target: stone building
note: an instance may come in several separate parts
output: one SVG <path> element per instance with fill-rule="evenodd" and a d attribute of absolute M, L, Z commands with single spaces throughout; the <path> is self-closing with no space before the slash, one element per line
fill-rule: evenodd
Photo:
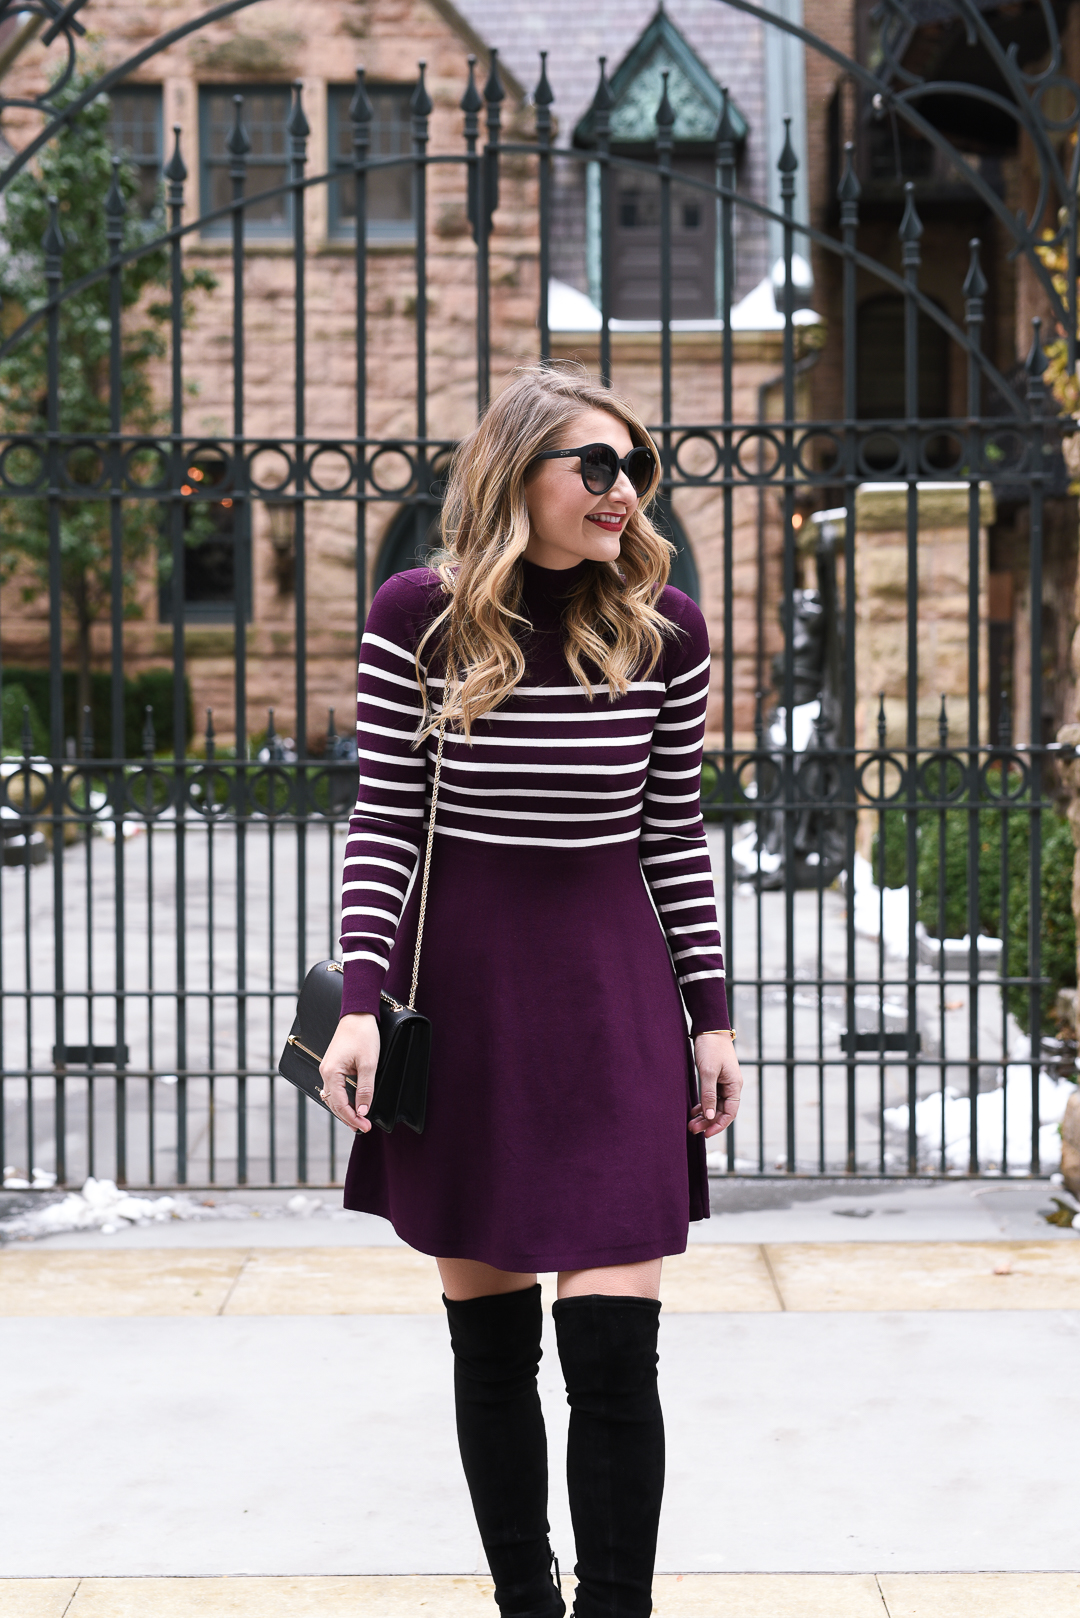
<path fill-rule="evenodd" d="M 152 56 L 112 93 L 115 139 L 141 166 L 146 207 L 153 206 L 176 124 L 187 167 L 185 222 L 224 206 L 230 195 L 227 142 L 237 93 L 250 141 L 249 192 L 287 179 L 286 119 L 293 81 L 300 81 L 309 129 L 308 174 L 330 172 L 352 154 L 348 109 L 355 65 L 362 62 L 375 111 L 374 152 L 388 156 L 411 151 L 409 102 L 422 58 L 431 100 L 430 153 L 463 153 L 461 100 L 471 54 L 482 85 L 493 47 L 501 52 L 503 138 L 532 140 L 536 122 L 530 98 L 545 50 L 559 145 L 576 153 L 554 164 L 549 303 L 553 353 L 598 367 L 598 189 L 590 111 L 602 55 L 613 91 L 612 151 L 647 157 L 665 70 L 675 113 L 673 419 L 718 423 L 722 342 L 715 204 L 677 181 L 711 173 L 723 88 L 737 137 L 739 189 L 752 201 L 775 203 L 782 116 L 793 113 L 792 142 L 805 155 L 801 47 L 712 0 L 632 0 L 583 8 L 562 0 L 541 8 L 470 0 L 308 0 L 302 16 L 282 0 L 263 0 Z M 371 179 L 368 234 L 367 436 L 406 440 L 417 432 L 416 243 L 408 169 Z M 427 185 L 427 434 L 453 441 L 472 425 L 476 412 L 475 259 L 462 164 L 430 167 Z M 347 437 L 356 431 L 354 206 L 348 177 L 305 192 L 306 434 Z M 296 300 L 291 196 L 283 195 L 248 211 L 244 247 L 246 435 L 269 440 L 294 433 Z M 308 727 L 312 735 L 350 707 L 358 524 L 354 500 L 309 506 L 306 533 Z M 267 492 L 253 503 L 248 641 L 248 732 L 259 730 L 273 705 L 280 734 L 294 726 L 294 504 Z M 652 422 L 660 416 L 656 180 L 619 175 L 613 211 L 612 382 L 633 395 Z M 192 477 L 211 488 L 223 465 L 212 444 L 233 431 L 231 223 L 224 214 L 185 239 L 184 258 L 215 273 L 217 290 L 200 298 L 184 343 L 185 431 L 208 446 L 193 458 Z M 491 239 L 492 385 L 538 357 L 539 255 L 536 159 L 506 156 Z M 196 712 L 213 706 L 220 740 L 230 740 L 236 603 L 235 539 L 228 497 L 212 507 L 216 533 L 187 552 L 184 641 Z M 738 489 L 734 513 L 736 729 L 748 738 L 764 659 L 776 649 L 775 605 L 761 615 L 758 595 L 778 589 L 780 530 L 774 503 Z M 755 420 L 781 357 L 781 326 L 768 274 L 779 249 L 775 231 L 741 208 L 736 221 L 732 330 L 736 419 Z M 723 644 L 722 531 L 718 490 L 702 487 L 678 494 L 671 520 L 681 550 L 675 579 L 702 600 L 718 655 Z M 92 45 L 108 66 L 191 17 L 191 0 L 135 6 L 127 0 L 97 0 Z M 368 504 L 364 536 L 368 595 L 391 572 L 414 561 L 416 516 L 390 497 Z M 141 584 L 141 617 L 126 628 L 126 659 L 132 670 L 160 664 L 171 656 L 170 593 L 148 571 Z M 2 609 L 4 663 L 41 662 L 46 642 L 44 602 L 26 606 L 10 591 Z M 40 87 L 50 70 L 48 52 L 32 43 L 7 73 L 9 94 Z M 37 126 L 33 113 L 9 112 L 5 136 L 17 150 Z M 253 464 L 266 492 L 284 473 L 282 457 L 269 449 Z M 339 456 L 326 454 L 318 472 L 328 490 L 348 472 Z M 405 464 L 387 455 L 379 479 L 392 492 Z M 108 625 L 94 627 L 95 659 L 108 668 Z M 800 343 L 815 340 L 816 316 L 800 309 Z M 713 732 L 720 727 L 718 664 Z"/>

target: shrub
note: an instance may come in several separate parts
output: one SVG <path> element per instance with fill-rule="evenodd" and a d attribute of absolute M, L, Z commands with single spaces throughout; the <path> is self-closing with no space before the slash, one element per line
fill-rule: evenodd
<path fill-rule="evenodd" d="M 147 705 L 152 709 L 156 752 L 170 752 L 174 744 L 173 709 L 174 673 L 171 668 L 151 669 L 124 681 L 125 757 L 141 758 Z M 49 753 L 50 674 L 47 669 L 5 668 L 3 678 L 3 729 L 5 750 L 21 750 L 22 704 L 28 702 L 40 726 L 35 733 L 35 750 Z M 91 718 L 95 757 L 112 756 L 111 674 L 94 672 L 91 677 Z M 63 676 L 64 736 L 77 738 L 81 749 L 82 722 L 77 712 L 77 674 L 65 669 Z M 9 722 L 9 692 L 15 688 L 24 692 L 18 703 L 16 724 Z M 192 710 L 190 690 L 185 681 L 188 737 L 192 732 Z"/>

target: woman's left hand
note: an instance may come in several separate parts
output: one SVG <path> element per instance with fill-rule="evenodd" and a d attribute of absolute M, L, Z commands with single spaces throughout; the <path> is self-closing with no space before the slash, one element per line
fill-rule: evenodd
<path fill-rule="evenodd" d="M 723 1131 L 732 1123 L 737 1113 L 743 1082 L 731 1034 L 718 1032 L 705 1032 L 694 1039 L 695 1062 L 698 1070 L 701 1100 L 693 1109 L 688 1126 L 691 1133 L 703 1133 L 707 1140 Z"/>

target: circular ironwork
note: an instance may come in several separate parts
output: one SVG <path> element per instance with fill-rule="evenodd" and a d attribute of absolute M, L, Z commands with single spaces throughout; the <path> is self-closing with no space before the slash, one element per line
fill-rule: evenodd
<path fill-rule="evenodd" d="M 51 786 L 49 777 L 26 765 L 20 765 L 18 769 L 0 778 L 0 804 L 12 810 L 18 817 L 28 819 L 49 813 L 48 803 Z M 14 786 L 16 790 L 14 797 L 11 792 Z"/>
<path fill-rule="evenodd" d="M 776 435 L 765 429 L 756 429 L 742 433 L 735 446 L 735 461 L 741 473 L 748 479 L 772 478 L 782 463 L 782 450 Z M 757 446 L 759 464 L 749 468 L 744 461 L 744 452 L 751 446 Z"/>
<path fill-rule="evenodd" d="M 86 821 L 113 819 L 113 777 L 111 773 L 88 764 L 73 768 L 64 778 L 64 794 L 67 808 Z"/>
<path fill-rule="evenodd" d="M 869 478 L 883 478 L 899 472 L 903 466 L 905 453 L 903 444 L 896 434 L 878 428 L 869 432 L 857 442 L 858 469 Z"/>
<path fill-rule="evenodd" d="M 351 487 L 356 475 L 356 464 L 352 456 L 340 444 L 326 443 L 316 447 L 309 456 L 305 465 L 305 475 L 307 480 L 319 494 L 331 497 L 343 494 Z M 316 475 L 315 469 L 321 457 L 336 457 L 344 463 L 344 478 L 336 482 L 324 481 L 326 474 Z"/>
<path fill-rule="evenodd" d="M 746 755 L 736 772 L 736 785 L 746 801 L 756 807 L 778 801 L 782 779 L 782 771 L 772 755 L 763 752 Z M 753 780 L 749 779 L 752 772 Z"/>
<path fill-rule="evenodd" d="M 807 755 L 794 772 L 794 786 L 802 801 L 820 805 L 831 803 L 840 796 L 840 780 L 836 758 L 822 752 L 814 752 Z"/>
<path fill-rule="evenodd" d="M 8 443 L 0 453 L 0 479 L 6 488 L 16 493 L 29 493 L 40 489 L 45 483 L 45 460 L 43 448 L 28 438 L 17 438 Z M 12 475 L 11 458 L 20 455 L 36 458 L 37 468 L 32 475 L 22 478 Z"/>
<path fill-rule="evenodd" d="M 130 772 L 126 780 L 127 815 L 132 813 L 148 821 L 156 820 L 172 805 L 172 783 L 166 772 L 152 765 L 146 765 Z"/>
<path fill-rule="evenodd" d="M 1042 84 L 1035 97 L 1041 121 L 1048 132 L 1071 134 L 1076 127 L 1080 108 L 1080 89 L 1074 81 L 1062 75 L 1054 75 Z M 1046 104 L 1047 96 L 1056 95 L 1060 98 L 1063 91 L 1066 100 L 1071 101 L 1071 108 L 1066 117 L 1054 117 L 1048 112 Z M 1059 98 L 1059 111 L 1062 104 Z"/>
<path fill-rule="evenodd" d="M 968 771 L 965 761 L 955 753 L 938 753 L 924 760 L 918 767 L 916 777 L 918 794 L 937 803 L 954 803 L 964 796 L 968 785 Z"/>
<path fill-rule="evenodd" d="M 903 762 L 891 753 L 872 754 L 859 766 L 856 773 L 857 792 L 871 805 L 894 803 L 906 794 L 906 771 Z M 869 771 L 878 771 L 878 782 L 876 788 L 868 787 L 866 778 Z M 896 783 L 890 791 L 886 787 L 886 780 Z"/>
<path fill-rule="evenodd" d="M 980 795 L 984 802 L 999 806 L 1014 805 L 1024 800 L 1028 795 L 1030 779 L 1030 767 L 1022 757 L 1014 753 L 1008 753 L 990 758 L 979 771 Z"/>
<path fill-rule="evenodd" d="M 291 811 L 294 797 L 295 775 L 293 771 L 271 765 L 254 772 L 247 780 L 248 799 L 253 812 L 272 818 L 287 814 Z"/>
<path fill-rule="evenodd" d="M 679 439 L 673 449 L 673 464 L 683 482 L 690 484 L 707 483 L 721 467 L 723 454 L 720 444 L 713 434 L 697 431 L 684 434 Z M 696 459 L 691 452 L 694 445 L 704 445 L 705 452 L 700 465 L 684 464 L 683 454 L 689 451 L 689 461 Z"/>
<path fill-rule="evenodd" d="M 922 470 L 931 475 L 950 475 L 959 472 L 967 457 L 964 445 L 958 434 L 952 429 L 937 429 L 919 435 L 919 463 Z"/>
<path fill-rule="evenodd" d="M 70 445 L 64 454 L 61 466 L 61 475 L 67 488 L 79 491 L 98 492 L 104 489 L 109 480 L 109 458 L 106 446 L 95 441 L 84 441 Z"/>
<path fill-rule="evenodd" d="M 1018 473 L 1022 470 L 1027 459 L 1028 444 L 1024 435 L 1016 429 L 1005 428 L 988 431 L 983 439 L 980 452 L 980 464 L 986 471 L 999 474 Z"/>
<path fill-rule="evenodd" d="M 214 765 L 197 768 L 188 779 L 186 790 L 187 802 L 196 813 L 209 820 L 225 816 L 232 806 L 234 791 L 234 772 Z"/>
<path fill-rule="evenodd" d="M 126 487 L 150 494 L 164 493 L 170 486 L 169 452 L 167 447 L 152 439 L 138 441 L 124 452 L 121 462 L 121 480 Z M 156 461 L 159 474 L 156 479 L 141 477 L 138 472 L 138 457 L 152 457 Z"/>
<path fill-rule="evenodd" d="M 366 479 L 378 493 L 387 496 L 403 496 L 411 490 L 416 478 L 416 462 L 400 443 L 389 443 L 380 447 L 367 463 L 365 469 Z M 385 456 L 397 456 L 406 463 L 408 473 L 403 483 L 392 485 L 381 484 L 374 469 Z"/>
<path fill-rule="evenodd" d="M 295 476 L 295 463 L 293 457 L 279 444 L 271 442 L 264 442 L 255 446 L 248 454 L 245 462 L 248 486 L 256 494 L 281 494 L 293 483 Z M 256 464 L 259 457 L 271 458 L 275 456 L 284 467 L 284 474 L 276 481 L 268 481 L 265 476 L 257 475 Z"/>
<path fill-rule="evenodd" d="M 810 478 L 835 472 L 840 463 L 842 451 L 841 441 L 836 434 L 826 429 L 817 428 L 804 434 L 798 441 L 796 447 L 796 459 L 798 467 Z M 826 454 L 820 453 L 824 447 Z"/>

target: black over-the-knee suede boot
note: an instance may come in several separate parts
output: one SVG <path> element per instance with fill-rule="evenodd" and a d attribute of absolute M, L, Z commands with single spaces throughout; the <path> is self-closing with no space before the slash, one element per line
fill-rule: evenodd
<path fill-rule="evenodd" d="M 462 1301 L 445 1300 L 454 1354 L 457 1426 L 461 1457 L 502 1618 L 562 1618 L 566 1608 L 551 1575 L 552 1556 L 547 1515 L 548 1473 L 546 1434 L 537 1386 L 542 1330 L 541 1290 L 539 1284 L 525 1290 Z"/>
<path fill-rule="evenodd" d="M 665 1463 L 664 1427 L 657 1386 L 657 1347 L 660 1301 L 639 1298 L 590 1295 L 556 1301 L 553 1311 L 570 1410 L 567 1475 L 577 1554 L 574 1618 L 648 1618 L 652 1610 L 652 1584 Z"/>

